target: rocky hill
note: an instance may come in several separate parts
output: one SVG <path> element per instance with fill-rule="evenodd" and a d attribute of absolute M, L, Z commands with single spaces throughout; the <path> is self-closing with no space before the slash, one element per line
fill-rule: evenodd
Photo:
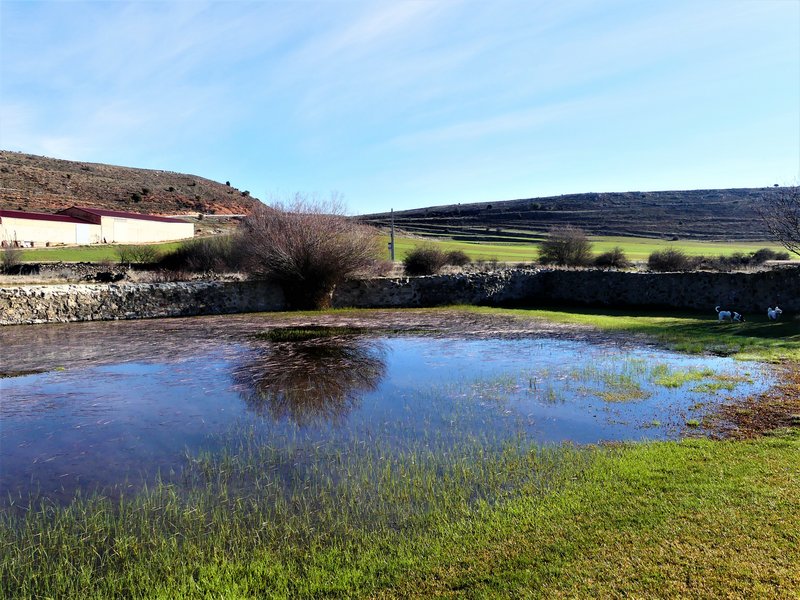
<path fill-rule="evenodd" d="M 77 162 L 7 151 L 0 151 L 0 208 L 50 213 L 74 205 L 79 205 L 141 213 L 167 215 L 204 214 L 228 215 L 249 213 L 258 202 L 245 191 L 197 176 L 167 171 L 140 169 L 93 163 Z"/>
<path fill-rule="evenodd" d="M 750 188 L 680 191 L 601 193 L 590 193 L 494 202 L 440 206 L 394 212 L 395 226 L 404 231 L 424 236 L 434 236 L 473 241 L 533 241 L 539 239 L 550 227 L 568 225 L 580 227 L 595 235 L 628 236 L 671 239 L 761 241 L 769 238 L 754 208 L 768 194 L 777 193 L 776 188 Z M 389 212 L 359 216 L 362 221 L 384 227 L 390 224 Z"/>

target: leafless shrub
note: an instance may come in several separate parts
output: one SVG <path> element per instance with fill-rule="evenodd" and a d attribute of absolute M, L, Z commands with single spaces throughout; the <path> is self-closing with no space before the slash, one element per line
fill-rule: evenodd
<path fill-rule="evenodd" d="M 682 250 L 675 248 L 670 248 L 662 250 L 658 250 L 651 253 L 648 259 L 648 268 L 652 271 L 663 272 L 686 271 L 695 269 L 700 261 L 696 258 L 691 258 Z"/>
<path fill-rule="evenodd" d="M 413 276 L 419 276 L 432 275 L 438 273 L 447 263 L 447 254 L 442 251 L 431 244 L 423 244 L 416 247 L 407 254 L 403 261 L 404 267 L 406 274 Z"/>
<path fill-rule="evenodd" d="M 789 251 L 800 256 L 800 186 L 787 186 L 762 196 L 761 202 L 756 209 L 766 228 L 771 235 Z"/>
<path fill-rule="evenodd" d="M 446 253 L 446 264 L 449 265 L 461 267 L 465 266 L 471 263 L 471 259 L 464 251 L 460 250 L 453 250 Z"/>
<path fill-rule="evenodd" d="M 380 252 L 378 230 L 362 225 L 345 216 L 343 203 L 334 194 L 327 202 L 297 194 L 290 203 L 278 202 L 269 207 L 260 207 L 242 222 L 238 238 L 242 251 L 243 265 L 248 272 L 276 282 L 281 286 L 288 305 L 299 309 L 328 307 L 335 286 L 348 277 L 371 266 Z"/>
<path fill-rule="evenodd" d="M 11 244 L 7 244 L 2 247 L 2 256 L 0 259 L 0 266 L 2 266 L 2 272 L 8 274 L 17 272 L 22 262 L 22 249 Z"/>
<path fill-rule="evenodd" d="M 242 264 L 241 247 L 231 236 L 224 236 L 206 237 L 190 240 L 182 244 L 175 250 L 167 254 L 160 260 L 159 264 L 162 268 L 173 271 L 212 272 L 236 271 L 240 269 Z"/>
<path fill-rule="evenodd" d="M 370 275 L 378 277 L 385 277 L 391 275 L 394 269 L 394 264 L 392 261 L 380 259 L 376 259 L 367 269 L 366 272 Z"/>
<path fill-rule="evenodd" d="M 542 264 L 553 264 L 567 266 L 584 266 L 592 263 L 591 250 L 592 246 L 584 230 L 571 226 L 555 227 L 550 230 L 547 238 L 540 244 L 539 259 Z"/>
<path fill-rule="evenodd" d="M 603 268 L 614 268 L 621 269 L 628 268 L 631 264 L 622 248 L 618 246 L 613 248 L 609 251 L 601 254 L 594 258 L 594 262 L 595 266 Z"/>
<path fill-rule="evenodd" d="M 492 271 L 497 270 L 500 266 L 500 260 L 496 257 L 492 257 L 488 259 L 480 259 L 475 262 L 476 266 L 482 271 Z"/>
<path fill-rule="evenodd" d="M 161 257 L 161 255 L 157 247 L 150 245 L 121 245 L 116 248 L 116 252 L 120 264 L 126 265 L 137 264 L 153 264 L 158 262 Z"/>

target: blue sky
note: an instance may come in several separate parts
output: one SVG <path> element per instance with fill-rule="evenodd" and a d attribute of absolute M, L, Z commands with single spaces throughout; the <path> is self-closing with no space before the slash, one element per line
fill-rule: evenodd
<path fill-rule="evenodd" d="M 266 201 L 297 193 L 341 193 L 351 213 L 584 192 L 770 186 L 800 180 L 800 0 L 681 0 L 593 1 L 475 0 L 230 2 L 46 2 L 1 0 L 0 5 L 0 148 L 61 158 L 185 172 L 231 183 Z"/>

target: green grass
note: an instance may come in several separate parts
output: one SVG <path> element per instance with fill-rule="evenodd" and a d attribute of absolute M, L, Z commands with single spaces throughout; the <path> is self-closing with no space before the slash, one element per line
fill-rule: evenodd
<path fill-rule="evenodd" d="M 770 241 L 749 243 L 741 242 L 719 242 L 682 240 L 678 241 L 669 241 L 653 239 L 629 237 L 591 236 L 590 240 L 594 243 L 593 250 L 596 255 L 610 250 L 617 245 L 623 249 L 630 260 L 646 260 L 653 251 L 669 248 L 680 249 L 690 256 L 697 256 L 701 255 L 710 256 L 729 255 L 739 252 L 748 254 L 765 247 L 778 252 L 785 252 L 785 248 Z"/>
<path fill-rule="evenodd" d="M 691 256 L 704 255 L 709 256 L 730 255 L 737 252 L 748 254 L 766 246 L 776 251 L 786 251 L 782 247 L 771 242 L 744 243 L 740 242 L 667 241 L 663 240 L 629 237 L 591 236 L 594 255 L 605 252 L 616 246 L 621 246 L 630 260 L 646 260 L 653 251 L 668 248 L 678 248 Z M 526 243 L 484 243 L 448 240 L 422 240 L 404 237 L 396 237 L 396 260 L 401 260 L 415 247 L 423 243 L 431 243 L 445 251 L 462 250 L 473 260 L 489 260 L 496 259 L 502 262 L 533 262 L 538 256 L 538 244 Z M 384 235 L 384 247 L 389 238 Z"/>
<path fill-rule="evenodd" d="M 779 597 L 795 597 L 800 588 L 800 433 L 796 430 L 750 442 L 687 441 L 576 449 L 570 446 L 536 449 L 515 442 L 490 451 L 482 443 L 466 442 L 450 447 L 420 447 L 393 454 L 382 444 L 358 444 L 339 452 L 317 446 L 306 465 L 295 465 L 291 478 L 283 478 L 273 468 L 293 452 L 263 445 L 246 445 L 228 453 L 190 457 L 193 492 L 186 494 L 164 485 L 127 500 L 78 499 L 66 508 L 48 507 L 17 518 L 7 514 L 0 526 L 0 580 L 6 597 L 162 598 L 363 597 L 431 597 L 439 594 L 478 597 Z M 337 464 L 338 478 L 324 476 L 328 464 Z"/>
<path fill-rule="evenodd" d="M 749 253 L 766 246 L 780 252 L 784 249 L 770 242 L 756 243 L 699 242 L 693 241 L 670 242 L 659 240 L 625 237 L 595 236 L 591 238 L 594 245 L 593 251 L 596 255 L 609 250 L 616 245 L 622 247 L 630 260 L 646 260 L 652 251 L 672 247 L 679 248 L 690 255 L 706 255 L 710 256 L 729 255 L 735 252 Z M 473 260 L 495 260 L 513 263 L 530 263 L 538 258 L 538 245 L 529 243 L 483 243 L 447 240 L 434 240 L 430 241 L 398 236 L 396 240 L 396 260 L 400 261 L 414 248 L 422 243 L 431 243 L 445 251 L 462 250 Z M 92 245 L 85 246 L 23 249 L 22 258 L 23 262 L 89 262 L 118 261 L 115 245 Z M 153 245 L 163 253 L 175 250 L 180 246 L 180 241 Z M 388 236 L 382 236 L 382 247 L 386 247 Z"/>
<path fill-rule="evenodd" d="M 27 249 L 23 250 L 21 260 L 25 262 L 101 262 L 107 261 L 118 262 L 117 245 L 90 245 L 86 246 L 56 247 Z M 178 248 L 182 242 L 167 242 L 169 243 L 151 244 L 147 245 L 157 248 L 160 253 L 170 252 Z"/>
<path fill-rule="evenodd" d="M 800 320 L 767 321 L 766 315 L 749 317 L 746 323 L 719 323 L 715 315 L 700 316 L 696 313 L 655 312 L 589 309 L 502 309 L 482 307 L 463 306 L 458 308 L 465 311 L 511 315 L 521 318 L 542 318 L 560 323 L 584 325 L 603 331 L 643 336 L 660 342 L 677 351 L 692 353 L 710 353 L 729 356 L 744 360 L 760 360 L 773 362 L 789 360 L 800 361 Z"/>

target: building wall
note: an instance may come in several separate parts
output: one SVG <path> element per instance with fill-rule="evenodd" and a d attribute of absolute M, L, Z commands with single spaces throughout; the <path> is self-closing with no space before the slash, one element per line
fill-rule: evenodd
<path fill-rule="evenodd" d="M 96 242 L 100 240 L 100 225 L 84 224 L 6 217 L 2 217 L 0 225 L 0 240 L 5 241 L 33 242 L 37 246 L 43 246 L 47 243 L 54 244 L 75 244 L 88 235 L 91 241 Z M 81 234 L 79 239 L 78 230 L 80 226 Z"/>
<path fill-rule="evenodd" d="M 101 240 L 110 243 L 137 243 L 166 241 L 190 238 L 194 237 L 194 225 L 190 223 L 172 223 L 148 220 L 143 220 L 128 218 L 110 217 L 102 216 L 101 221 Z"/>

